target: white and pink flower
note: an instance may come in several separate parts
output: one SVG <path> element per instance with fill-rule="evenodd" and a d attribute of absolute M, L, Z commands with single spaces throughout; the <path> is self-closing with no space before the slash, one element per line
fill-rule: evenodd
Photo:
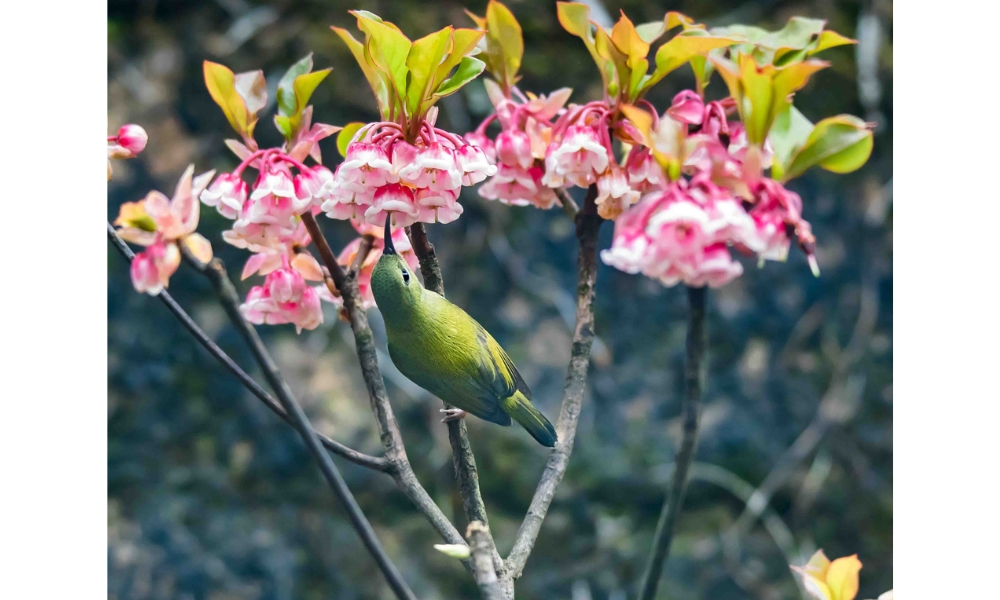
<path fill-rule="evenodd" d="M 386 152 L 380 145 L 363 142 L 353 142 L 348 147 L 344 162 L 337 168 L 337 176 L 343 181 L 355 183 L 366 188 L 374 188 L 398 181 L 398 177 Z"/>
<path fill-rule="evenodd" d="M 134 256 L 130 269 L 130 273 L 134 288 L 138 292 L 156 296 L 169 285 L 169 279 L 179 266 L 181 259 L 180 251 L 174 242 L 159 241 L 150 246 L 144 251 L 138 253 Z"/>
<path fill-rule="evenodd" d="M 409 144 L 398 143 L 394 149 L 393 163 L 396 168 L 400 180 L 418 189 L 427 188 L 435 191 L 450 190 L 458 190 L 462 185 L 462 178 L 463 172 L 457 162 L 454 149 L 439 142 L 429 144 L 418 150 L 414 157 L 412 151 L 408 148 Z"/>
<path fill-rule="evenodd" d="M 548 148 L 545 160 L 545 174 L 542 182 L 549 187 L 563 187 L 567 181 L 579 187 L 586 187 L 596 182 L 598 176 L 606 170 L 610 160 L 610 153 L 601 141 L 600 137 L 595 128 L 581 125 L 574 125 L 567 128 L 561 141 L 551 143 Z"/>
<path fill-rule="evenodd" d="M 624 171 L 615 166 L 599 176 L 596 183 L 598 193 L 595 201 L 599 215 L 603 218 L 612 220 L 617 218 L 624 210 L 638 201 L 641 193 L 632 188 Z"/>
<path fill-rule="evenodd" d="M 249 193 L 248 185 L 238 175 L 231 173 L 223 173 L 213 181 L 211 185 L 200 194 L 200 201 L 208 206 L 213 207 L 223 216 L 230 219 L 236 219 L 247 200 Z"/>
<path fill-rule="evenodd" d="M 502 131 L 497 137 L 495 143 L 498 161 L 508 166 L 528 169 L 534 161 L 531 150 L 531 140 L 526 132 L 515 129 Z"/>

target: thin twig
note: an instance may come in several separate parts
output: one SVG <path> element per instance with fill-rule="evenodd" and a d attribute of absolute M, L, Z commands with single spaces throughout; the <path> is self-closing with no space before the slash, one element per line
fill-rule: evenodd
<path fill-rule="evenodd" d="M 306 415 L 295 399 L 291 391 L 253 326 L 245 320 L 239 310 L 239 299 L 222 262 L 217 258 L 205 265 L 189 254 L 181 244 L 182 253 L 188 261 L 208 277 L 232 323 L 238 329 L 254 355 L 258 364 L 282 405 L 294 420 L 294 425 L 313 456 L 334 493 L 344 506 L 351 522 L 365 546 L 372 555 L 394 593 L 399 599 L 416 600 L 415 596 L 385 551 L 331 458 L 323 449 Z"/>
<path fill-rule="evenodd" d="M 696 448 L 700 398 L 703 376 L 703 365 L 707 339 L 705 327 L 705 308 L 706 288 L 687 287 L 690 308 L 686 349 L 685 380 L 685 392 L 683 406 L 683 432 L 681 444 L 676 456 L 672 482 L 655 531 L 652 550 L 643 577 L 638 598 L 644 600 L 653 600 L 669 552 L 677 519 L 682 509 L 688 480 L 688 473 Z"/>
<path fill-rule="evenodd" d="M 303 221 L 330 275 L 331 282 L 343 297 L 345 310 L 353 332 L 359 361 L 379 435 L 386 452 L 386 459 L 390 464 L 390 473 L 403 493 L 408 497 L 448 544 L 464 544 L 465 540 L 436 504 L 417 479 L 408 460 L 400 431 L 392 409 L 378 365 L 378 358 L 373 336 L 358 291 L 356 272 L 346 273 L 336 259 L 314 217 L 307 212 L 303 217 Z M 469 571 L 473 569 L 471 560 L 462 560 L 463 564 Z"/>
<path fill-rule="evenodd" d="M 490 546 L 490 536 L 488 528 L 482 522 L 474 521 L 469 524 L 466 535 L 468 540 L 472 559 L 475 565 L 475 579 L 484 600 L 503 600 L 503 595 L 496 572 L 493 568 L 493 561 Z"/>
<path fill-rule="evenodd" d="M 577 214 L 579 213 L 579 208 L 568 193 L 566 189 L 560 187 L 558 188 L 554 188 L 554 191 L 559 200 L 564 211 L 571 220 L 575 222 Z"/>
<path fill-rule="evenodd" d="M 597 275 L 596 256 L 597 235 L 603 219 L 597 214 L 595 201 L 597 193 L 596 186 L 590 185 L 583 209 L 577 216 L 576 221 L 579 244 L 576 323 L 574 329 L 572 350 L 560 413 L 556 425 L 558 441 L 549 458 L 524 520 L 517 533 L 512 549 L 505 562 L 504 578 L 511 582 L 520 576 L 534 545 L 556 490 L 565 473 L 572 451 L 585 388 L 591 348 L 594 340 L 594 317 L 592 307 Z"/>
<path fill-rule="evenodd" d="M 210 338 L 165 289 L 158 296 L 168 309 L 205 349 L 229 370 L 255 396 L 277 415 L 290 424 L 292 420 L 283 407 Z M 360 466 L 384 472 L 389 470 L 390 464 L 385 458 L 372 456 L 359 452 L 317 432 L 318 437 L 323 445 L 332 452 Z M 112 225 L 108 222 L 108 237 L 114 247 L 130 262 L 134 258 L 134 254 L 117 234 Z"/>
<path fill-rule="evenodd" d="M 369 254 L 373 247 L 374 241 L 374 236 L 370 234 L 366 234 L 361 237 L 361 242 L 355 257 L 350 266 L 350 273 L 358 273 L 365 262 Z"/>
<path fill-rule="evenodd" d="M 481 494 L 476 463 L 468 436 L 467 426 L 464 419 L 447 422 L 450 445 L 452 449 L 453 465 L 467 522 L 480 521 L 487 529 L 487 538 L 494 559 L 495 567 L 498 572 L 503 569 L 503 562 L 495 548 L 493 537 L 489 532 L 489 524 L 484 502 Z M 407 229 L 411 244 L 418 259 L 426 288 L 444 296 L 444 285 L 439 262 L 433 245 L 427 237 L 423 223 L 416 223 Z M 441 399 L 446 409 L 452 408 L 445 399 Z"/>

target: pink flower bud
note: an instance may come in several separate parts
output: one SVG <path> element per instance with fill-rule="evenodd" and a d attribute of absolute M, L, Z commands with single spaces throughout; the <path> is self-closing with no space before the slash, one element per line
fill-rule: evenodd
<path fill-rule="evenodd" d="M 493 175 L 497 172 L 497 167 L 491 164 L 485 153 L 480 147 L 468 144 L 457 151 L 456 156 L 459 166 L 462 170 L 462 185 L 470 186 L 480 182 Z"/>
<path fill-rule="evenodd" d="M 149 247 L 144 251 L 135 255 L 130 268 L 130 273 L 134 287 L 137 292 L 156 296 L 168 285 L 169 279 L 179 266 L 181 258 L 180 253 L 175 243 L 161 241 Z"/>
<path fill-rule="evenodd" d="M 523 131 L 512 129 L 501 132 L 496 139 L 496 152 L 499 161 L 505 165 L 514 167 L 529 168 L 535 162 L 531 152 L 531 142 L 529 136 Z"/>
<path fill-rule="evenodd" d="M 118 132 L 116 137 L 118 146 L 129 154 L 129 157 L 135 157 L 145 148 L 148 138 L 147 134 L 141 126 L 133 124 L 128 124 L 121 127 Z"/>
<path fill-rule="evenodd" d="M 700 125 L 704 117 L 705 107 L 703 99 L 693 90 L 683 90 L 676 95 L 673 99 L 671 107 L 667 110 L 667 115 L 677 121 L 691 125 Z"/>

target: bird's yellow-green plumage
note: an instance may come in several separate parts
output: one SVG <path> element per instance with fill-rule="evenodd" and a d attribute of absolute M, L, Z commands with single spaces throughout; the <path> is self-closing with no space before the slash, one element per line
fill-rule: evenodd
<path fill-rule="evenodd" d="M 516 420 L 543 446 L 554 447 L 557 438 L 554 426 L 531 404 L 531 393 L 508 355 L 486 330 L 463 310 L 435 292 L 425 289 L 407 263 L 395 253 L 387 230 L 387 247 L 371 275 L 371 289 L 386 325 L 389 353 L 395 365 L 406 377 L 444 401 L 485 420 L 505 426 Z"/>

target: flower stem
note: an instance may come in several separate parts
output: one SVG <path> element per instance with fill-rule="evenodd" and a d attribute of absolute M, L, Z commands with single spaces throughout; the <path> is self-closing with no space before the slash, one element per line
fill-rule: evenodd
<path fill-rule="evenodd" d="M 680 447 L 677 452 L 671 485 L 656 528 L 652 551 L 644 572 L 638 600 L 653 600 L 670 548 L 677 519 L 682 509 L 688 481 L 688 474 L 696 448 L 704 360 L 707 344 L 705 325 L 706 287 L 688 287 L 689 311 L 685 372 L 685 392 L 682 409 L 683 433 Z"/>

